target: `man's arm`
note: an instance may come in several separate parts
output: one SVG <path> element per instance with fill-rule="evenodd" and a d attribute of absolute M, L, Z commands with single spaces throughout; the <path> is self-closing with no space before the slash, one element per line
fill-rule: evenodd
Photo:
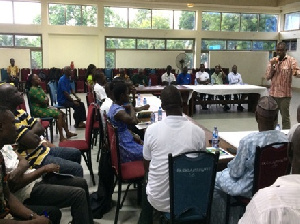
<path fill-rule="evenodd" d="M 276 66 L 277 60 L 275 59 L 273 59 L 269 61 L 265 75 L 266 80 L 268 80 L 272 79 L 272 78 L 274 75 L 276 71 L 276 68 L 278 68 L 278 66 Z"/>
<path fill-rule="evenodd" d="M 129 104 L 123 107 L 127 110 L 129 110 L 129 115 L 125 110 L 121 110 L 115 114 L 114 118 L 117 120 L 124 122 L 126 124 L 134 124 L 134 125 L 138 123 L 138 120 L 135 113 L 134 106 L 133 108 L 132 104 Z"/>
<path fill-rule="evenodd" d="M 29 130 L 27 130 L 26 133 L 21 136 L 17 141 L 20 145 L 24 146 L 29 149 L 33 149 L 37 147 L 38 147 L 39 144 L 41 140 L 39 136 L 34 133 L 33 131 Z"/>
<path fill-rule="evenodd" d="M 296 78 L 300 78 L 300 69 L 297 63 L 296 59 L 293 58 L 292 64 L 292 68 L 293 76 L 298 77 Z"/>
<path fill-rule="evenodd" d="M 149 169 L 149 166 L 151 161 L 149 160 L 145 160 L 144 158 L 144 167 L 145 173 L 148 173 Z"/>
<path fill-rule="evenodd" d="M 31 131 L 37 135 L 40 136 L 44 134 L 45 132 L 45 130 L 41 123 L 41 120 L 39 119 L 37 119 L 37 123 L 36 121 L 32 127 L 31 126 Z"/>

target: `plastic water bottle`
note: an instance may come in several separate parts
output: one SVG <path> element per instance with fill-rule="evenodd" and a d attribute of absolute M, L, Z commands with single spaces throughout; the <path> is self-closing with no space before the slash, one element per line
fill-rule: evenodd
<path fill-rule="evenodd" d="M 140 106 L 141 104 L 141 98 L 140 93 L 138 93 L 137 104 L 137 106 Z"/>
<path fill-rule="evenodd" d="M 280 124 L 277 124 L 275 128 L 275 130 L 276 130 L 280 131 L 281 129 Z"/>
<path fill-rule="evenodd" d="M 146 105 L 147 103 L 147 101 L 145 97 L 143 100 L 143 104 Z"/>
<path fill-rule="evenodd" d="M 212 136 L 212 147 L 217 148 L 218 148 L 218 143 L 219 139 L 218 135 L 218 131 L 217 127 L 214 127 L 213 133 Z"/>
<path fill-rule="evenodd" d="M 151 78 L 149 78 L 148 85 L 150 88 L 151 84 Z"/>
<path fill-rule="evenodd" d="M 161 107 L 159 107 L 158 112 L 158 121 L 161 121 L 162 119 L 162 111 Z"/>
<path fill-rule="evenodd" d="M 155 123 L 155 113 L 153 111 L 151 114 L 151 123 Z"/>

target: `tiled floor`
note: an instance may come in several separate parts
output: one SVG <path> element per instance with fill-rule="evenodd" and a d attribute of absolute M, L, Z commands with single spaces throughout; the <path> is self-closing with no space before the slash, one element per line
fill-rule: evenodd
<path fill-rule="evenodd" d="M 209 110 L 205 111 L 200 109 L 200 106 L 197 106 L 195 116 L 192 118 L 209 129 L 212 130 L 214 126 L 218 127 L 219 131 L 238 131 L 257 130 L 257 124 L 255 120 L 255 114 L 246 111 L 242 112 L 236 112 L 236 106 L 231 105 L 231 110 L 226 113 L 223 112 L 222 107 L 213 105 Z M 131 190 L 128 195 L 126 200 L 124 206 L 120 212 L 119 219 L 119 223 L 129 224 L 136 223 L 138 219 L 140 210 L 139 206 L 137 205 L 136 194 L 135 190 Z M 296 110 L 299 104 L 298 100 L 300 96 L 300 91 L 294 90 L 290 108 L 291 120 L 292 125 L 296 123 Z M 105 214 L 103 218 L 98 220 L 95 219 L 95 223 L 108 224 L 113 223 L 115 211 L 115 207 L 109 212 L 110 213 Z M 83 160 L 82 165 L 84 168 L 84 176 L 88 183 L 90 192 L 96 191 L 97 187 L 92 185 L 89 172 Z M 99 178 L 97 177 L 98 169 L 98 165 L 96 161 L 96 157 L 98 149 L 97 145 L 92 151 L 93 168 L 97 184 Z M 71 220 L 70 210 L 71 209 L 67 208 L 63 210 L 63 215 L 61 223 L 66 224 Z M 85 129 L 78 129 L 76 130 L 72 125 L 71 130 L 77 132 L 78 136 L 72 139 L 84 139 L 84 133 Z M 58 137 L 56 134 L 54 137 L 54 144 L 58 144 Z M 84 103 L 85 101 L 85 94 L 79 94 Z M 112 199 L 116 200 L 117 196 L 115 192 Z M 281 123 L 281 116 L 279 116 L 279 123 Z"/>

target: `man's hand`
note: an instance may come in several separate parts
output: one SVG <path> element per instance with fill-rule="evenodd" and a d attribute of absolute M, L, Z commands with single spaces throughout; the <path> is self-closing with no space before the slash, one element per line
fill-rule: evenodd
<path fill-rule="evenodd" d="M 74 103 L 77 107 L 78 106 L 80 105 L 79 101 L 75 100 Z"/>
<path fill-rule="evenodd" d="M 271 59 L 270 62 L 272 66 L 277 64 L 278 63 L 278 59 L 279 58 L 275 57 Z"/>
<path fill-rule="evenodd" d="M 57 164 L 48 164 L 44 166 L 43 165 L 44 173 L 46 173 L 59 172 L 60 168 L 61 167 Z"/>
<path fill-rule="evenodd" d="M 49 219 L 44 216 L 41 216 L 37 215 L 35 216 L 34 216 L 32 221 L 34 221 L 31 223 L 38 224 L 50 224 L 52 223 Z"/>
<path fill-rule="evenodd" d="M 143 106 L 142 105 L 142 110 L 147 110 L 151 107 L 149 106 L 151 105 L 147 104 Z"/>
<path fill-rule="evenodd" d="M 51 147 L 49 148 L 53 147 L 57 147 L 55 145 L 48 141 L 44 140 L 42 144 L 44 147 Z"/>
<path fill-rule="evenodd" d="M 143 145 L 143 141 L 141 139 L 139 135 L 135 134 L 133 136 L 135 142 L 137 142 L 139 144 Z"/>
<path fill-rule="evenodd" d="M 19 162 L 18 166 L 21 166 L 26 168 L 27 170 L 30 166 L 27 160 L 23 157 L 18 154 L 17 153 Z"/>

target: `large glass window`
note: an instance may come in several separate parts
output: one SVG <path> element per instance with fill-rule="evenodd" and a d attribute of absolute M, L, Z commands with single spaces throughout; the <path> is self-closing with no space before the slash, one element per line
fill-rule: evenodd
<path fill-rule="evenodd" d="M 136 48 L 135 43 L 136 43 L 136 39 L 130 38 L 106 38 L 106 48 L 109 49 L 134 49 Z"/>
<path fill-rule="evenodd" d="M 137 39 L 137 49 L 165 49 L 165 40 L 153 39 Z"/>
<path fill-rule="evenodd" d="M 293 13 L 285 14 L 285 18 L 284 29 L 285 31 L 292 30 L 296 30 L 300 29 L 300 12 L 297 12 Z"/>
<path fill-rule="evenodd" d="M 224 40 L 208 40 L 202 39 L 202 50 L 225 50 L 226 48 L 226 41 Z"/>
<path fill-rule="evenodd" d="M 0 46 L 14 46 L 13 37 L 13 35 L 10 35 L 0 34 Z"/>
<path fill-rule="evenodd" d="M 41 47 L 41 36 L 31 36 L 19 35 L 15 35 L 15 46 L 24 47 Z"/>
<path fill-rule="evenodd" d="M 40 69 L 43 68 L 42 57 L 42 51 L 31 51 L 31 66 L 32 68 L 36 68 Z"/>
<path fill-rule="evenodd" d="M 105 54 L 105 67 L 108 68 L 115 68 L 115 52 L 113 51 L 106 51 Z"/>
<path fill-rule="evenodd" d="M 189 50 L 193 49 L 194 43 L 194 41 L 192 40 L 184 40 L 182 39 L 178 40 L 176 39 L 172 40 L 168 39 L 167 42 L 167 47 L 166 47 L 167 49 L 178 50 Z"/>
<path fill-rule="evenodd" d="M 139 9 L 129 8 L 129 28 L 147 29 L 151 29 L 151 10 L 147 9 Z"/>
<path fill-rule="evenodd" d="M 86 26 L 97 26 L 97 8 L 94 6 L 71 5 L 57 4 L 49 4 L 49 24 L 52 25 L 57 25 Z"/>
<path fill-rule="evenodd" d="M 282 41 L 286 43 L 286 49 L 289 51 L 296 51 L 297 49 L 297 39 L 294 39 L 290 40 L 284 40 Z"/>
<path fill-rule="evenodd" d="M 0 1 L 0 23 L 13 23 L 13 6 L 11 1 Z M 4 15 L 6 16 L 3 16 Z"/>
<path fill-rule="evenodd" d="M 253 50 L 259 50 L 270 51 L 274 51 L 276 48 L 276 41 L 253 41 Z"/>
<path fill-rule="evenodd" d="M 258 29 L 258 14 L 241 14 L 241 31 L 246 32 L 256 32 Z"/>
<path fill-rule="evenodd" d="M 217 12 L 203 12 L 202 15 L 202 30 L 211 31 L 220 31 L 221 15 L 221 13 Z"/>
<path fill-rule="evenodd" d="M 231 31 L 238 32 L 240 27 L 240 14 L 236 13 L 222 13 L 222 17 L 221 30 L 224 31 Z"/>
<path fill-rule="evenodd" d="M 259 17 L 259 32 L 277 32 L 278 28 L 278 15 L 266 14 L 260 14 Z"/>
<path fill-rule="evenodd" d="M 152 10 L 152 28 L 155 29 L 173 29 L 173 11 L 169 10 Z"/>
<path fill-rule="evenodd" d="M 41 3 L 31 2 L 14 2 L 14 15 L 15 23 L 18 24 L 41 24 Z"/>
<path fill-rule="evenodd" d="M 107 7 L 104 7 L 104 26 L 108 27 L 127 28 L 128 15 L 127 11 L 129 10 L 126 8 Z"/>
<path fill-rule="evenodd" d="M 251 50 L 252 46 L 251 45 L 251 41 L 240 41 L 232 40 L 228 40 L 227 43 L 227 49 L 230 50 Z"/>
<path fill-rule="evenodd" d="M 194 30 L 195 28 L 195 12 L 193 11 L 174 11 L 174 29 L 185 30 Z"/>

